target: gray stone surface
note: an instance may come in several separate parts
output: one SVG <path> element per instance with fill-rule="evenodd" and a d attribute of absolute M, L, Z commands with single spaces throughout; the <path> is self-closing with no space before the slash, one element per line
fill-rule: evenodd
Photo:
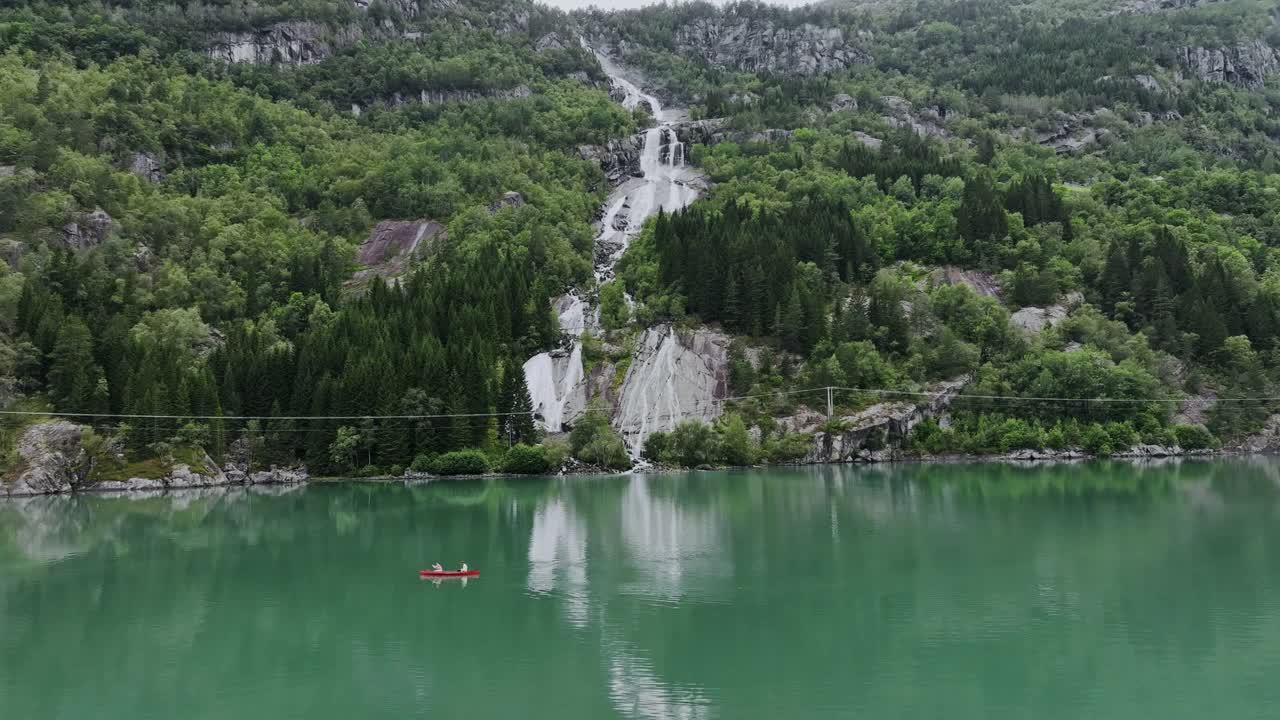
<path fill-rule="evenodd" d="M 1033 135 L 1034 141 L 1041 145 L 1052 148 L 1059 155 L 1074 154 L 1098 142 L 1108 135 L 1107 130 L 1092 127 L 1093 115 L 1086 113 L 1061 114 L 1047 129 L 1036 131 Z"/>
<path fill-rule="evenodd" d="M 784 142 L 790 139 L 794 131 L 781 129 L 768 129 L 760 131 L 740 131 L 729 128 L 724 119 L 707 119 L 673 124 L 678 140 L 686 146 L 701 144 L 709 146 L 724 142 L 733 142 L 739 144 Z"/>
<path fill-rule="evenodd" d="M 769 19 L 739 17 L 726 13 L 696 19 L 677 28 L 674 39 L 677 51 L 686 56 L 700 58 L 714 67 L 753 72 L 787 72 L 810 75 L 841 70 L 857 64 L 867 64 L 873 61 L 868 53 L 852 44 L 840 28 L 822 27 L 807 23 L 794 27 L 779 26 Z"/>
<path fill-rule="evenodd" d="M 595 163 L 604 173 L 611 186 L 620 184 L 631 178 L 642 176 L 640 161 L 644 143 L 644 133 L 629 137 L 611 140 L 605 145 L 594 146 L 588 145 L 578 147 L 579 156 L 584 160 Z"/>
<path fill-rule="evenodd" d="M 68 492 L 84 486 L 87 482 L 87 476 L 93 466 L 81 442 L 86 427 L 66 421 L 54 421 L 35 424 L 25 429 L 18 441 L 18 452 L 21 471 L 7 491 L 12 495 L 35 495 Z"/>
<path fill-rule="evenodd" d="M 947 409 L 952 401 L 973 378 L 966 375 L 932 385 L 925 390 L 926 396 L 901 400 L 888 400 L 878 403 L 855 414 L 838 418 L 843 429 L 831 432 L 819 430 L 813 433 L 813 447 L 802 461 L 807 464 L 881 461 L 891 456 L 884 451 L 900 446 L 914 427 L 925 420 L 938 417 Z M 865 447 L 873 433 L 881 434 L 886 447 L 873 452 Z"/>
<path fill-rule="evenodd" d="M 211 59 L 231 63 L 304 65 L 318 63 L 343 48 L 350 47 L 363 39 L 364 33 L 358 26 L 346 25 L 331 27 L 308 21 L 288 21 L 274 24 L 264 29 L 246 32 L 211 34 L 206 52 Z"/>
<path fill-rule="evenodd" d="M 223 471 L 207 453 L 196 466 L 179 463 L 159 478 L 131 478 L 118 482 L 98 482 L 91 479 L 110 455 L 120 456 L 117 448 L 107 447 L 97 454 L 91 456 L 83 446 L 82 439 L 88 427 L 60 420 L 35 424 L 25 429 L 18 441 L 19 460 L 17 477 L 9 486 L 0 485 L 0 495 L 19 497 L 71 493 L 81 491 L 107 492 L 152 493 L 251 484 L 295 484 L 307 482 L 307 472 L 300 468 L 277 468 L 249 473 L 230 465 Z"/>
<path fill-rule="evenodd" d="M 1225 82 L 1245 89 L 1258 90 L 1263 88 L 1266 78 L 1280 72 L 1280 50 L 1271 47 L 1262 38 L 1228 47 L 1185 47 L 1180 50 L 1179 61 L 1184 69 L 1193 76 L 1208 82 Z"/>
<path fill-rule="evenodd" d="M 1072 292 L 1064 296 L 1060 302 L 1048 307 L 1023 307 L 1011 316 L 1011 324 L 1020 329 L 1030 333 L 1038 333 L 1047 328 L 1053 327 L 1067 317 L 1071 311 L 1083 304 L 1084 298 L 1080 292 Z"/>
<path fill-rule="evenodd" d="M 639 448 L 651 432 L 672 430 L 682 420 L 693 419 L 712 420 L 722 413 L 721 400 L 728 396 L 728 351 L 730 340 L 726 335 L 706 328 L 690 330 L 677 329 L 670 325 L 659 325 L 646 330 L 637 341 L 631 364 L 623 380 L 617 403 L 614 424 L 632 449 Z"/>
<path fill-rule="evenodd" d="M 155 155 L 148 152 L 138 152 L 133 155 L 130 165 L 130 171 L 147 182 L 159 182 L 164 179 L 163 162 Z"/>
<path fill-rule="evenodd" d="M 943 266 L 932 271 L 929 276 L 929 282 L 935 286 L 946 285 L 966 285 L 980 295 L 991 297 L 999 297 L 1002 289 L 998 278 L 992 273 L 949 266 Z"/>
<path fill-rule="evenodd" d="M 899 96 L 884 96 L 880 99 L 887 112 L 882 118 L 886 124 L 895 129 L 909 129 L 920 137 L 948 138 L 953 135 L 944 125 L 947 115 L 946 110 L 937 106 L 915 110 L 911 102 Z"/>
<path fill-rule="evenodd" d="M 350 288 L 362 288 L 376 276 L 391 280 L 406 276 L 415 261 L 425 256 L 435 244 L 447 239 L 447 230 L 443 224 L 426 218 L 409 221 L 386 220 L 378 223 L 364 242 L 357 249 L 357 263 L 362 266 L 347 283 Z"/>
<path fill-rule="evenodd" d="M 91 212 L 82 214 L 77 220 L 63 226 L 60 238 L 62 245 L 67 248 L 75 250 L 85 250 L 99 245 L 107 239 L 116 229 L 117 225 L 112 217 L 102 209 L 98 208 Z"/>
<path fill-rule="evenodd" d="M 858 108 L 858 104 L 855 98 L 845 93 L 841 93 L 834 96 L 830 105 L 831 112 L 850 111 L 856 111 Z"/>

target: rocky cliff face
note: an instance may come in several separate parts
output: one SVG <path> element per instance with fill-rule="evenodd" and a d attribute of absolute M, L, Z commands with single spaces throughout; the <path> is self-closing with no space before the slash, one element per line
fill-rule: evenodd
<path fill-rule="evenodd" d="M 741 131 L 728 128 L 725 119 L 708 119 L 706 120 L 690 121 L 674 124 L 677 139 L 687 147 L 697 144 L 712 145 L 724 142 L 732 142 L 740 144 L 755 143 L 773 143 L 787 141 L 792 135 L 794 131 L 779 129 L 768 129 L 760 131 Z"/>
<path fill-rule="evenodd" d="M 1117 10 L 1122 11 L 1146 13 L 1196 8 L 1216 3 L 1229 1 L 1227 0 L 1129 0 L 1128 4 L 1122 4 Z"/>
<path fill-rule="evenodd" d="M 119 482 L 100 482 L 95 479 L 103 464 L 111 462 L 115 449 L 88 448 L 84 441 L 88 427 L 65 421 L 54 421 L 32 425 L 25 430 L 18 441 L 18 473 L 9 485 L 0 484 L 0 496 L 17 497 L 68 493 L 82 491 L 161 491 L 173 489 L 201 488 L 236 485 L 291 484 L 306 482 L 308 476 L 304 470 L 284 469 L 250 472 L 243 468 L 229 465 L 224 471 L 207 454 L 196 467 L 179 463 L 159 478 L 132 478 Z"/>
<path fill-rule="evenodd" d="M 1029 136 L 1038 144 L 1052 148 L 1059 156 L 1078 152 L 1102 140 L 1107 134 L 1107 130 L 1093 127 L 1094 117 L 1089 113 L 1061 114 L 1047 129 L 1032 133 L 1026 132 L 1023 136 Z"/>
<path fill-rule="evenodd" d="M 117 230 L 118 225 L 110 215 L 100 208 L 96 208 L 93 212 L 80 214 L 76 221 L 64 225 L 59 239 L 63 247 L 74 250 L 85 250 L 100 245 Z"/>
<path fill-rule="evenodd" d="M 340 49 L 351 46 L 366 36 L 361 27 L 346 25 L 331 28 L 311 21 L 289 21 L 275 24 L 264 29 L 249 32 L 229 33 L 217 33 L 211 36 L 206 52 L 210 58 L 230 63 L 303 65 L 318 63 Z"/>
<path fill-rule="evenodd" d="M 593 146 L 581 146 L 577 149 L 582 160 L 592 162 L 601 168 L 611 186 L 620 184 L 630 178 L 642 176 L 641 163 L 641 154 L 646 136 L 642 133 L 631 137 L 612 140 L 605 145 Z"/>
<path fill-rule="evenodd" d="M 493 90 L 454 90 L 446 89 L 422 90 L 416 95 L 406 96 L 396 92 L 392 97 L 364 101 L 362 104 L 353 104 L 351 110 L 352 115 L 358 116 L 371 106 L 378 105 L 388 108 L 398 108 L 416 102 L 426 105 L 435 105 L 482 100 L 492 100 L 507 101 L 524 99 L 532 96 L 532 90 L 526 85 L 521 84 L 512 88 Z"/>
<path fill-rule="evenodd" d="M 1178 59 L 1183 68 L 1193 76 L 1209 82 L 1222 82 L 1252 90 L 1262 90 L 1267 77 L 1280 73 L 1280 50 L 1270 47 L 1262 38 L 1230 47 L 1188 47 L 1181 49 Z"/>
<path fill-rule="evenodd" d="M 69 422 L 60 421 L 33 425 L 24 431 L 18 442 L 18 452 L 21 469 L 16 479 L 7 490 L 10 495 L 34 495 L 67 492 L 87 486 L 96 461 L 81 443 L 85 427 Z"/>
<path fill-rule="evenodd" d="M 911 102 L 901 96 L 882 96 L 880 100 L 885 112 L 880 118 L 890 127 L 897 129 L 909 129 L 920 137 L 949 138 L 953 134 L 944 126 L 949 116 L 946 108 L 937 105 L 916 110 Z"/>
<path fill-rule="evenodd" d="M 1059 323 L 1063 320 L 1075 309 L 1085 303 L 1083 295 L 1076 290 L 1064 296 L 1059 302 L 1047 307 L 1025 307 L 1012 314 L 1010 322 L 1013 326 L 1032 334 L 1038 333 Z"/>
<path fill-rule="evenodd" d="M 879 403 L 851 416 L 839 418 L 842 429 L 830 432 L 819 430 L 813 434 L 813 449 L 803 458 L 804 463 L 838 463 L 884 459 L 885 450 L 899 447 L 916 425 L 928 419 L 939 417 L 972 379 L 966 375 L 936 384 L 927 389 L 929 396 L 919 400 L 892 400 Z M 869 444 L 877 449 L 868 449 Z"/>
<path fill-rule="evenodd" d="M 435 18 L 470 12 L 463 0 L 384 0 L 381 4 L 385 11 L 404 20 L 417 18 L 414 29 L 402 30 L 403 24 L 385 16 L 377 24 L 367 17 L 330 25 L 303 19 L 288 20 L 250 31 L 212 33 L 205 42 L 206 54 L 213 59 L 239 63 L 304 65 L 316 63 L 363 40 L 401 39 L 420 42 L 425 34 L 420 28 L 429 26 Z M 531 17 L 530 6 L 513 3 L 483 17 L 486 25 L 498 33 L 528 33 Z M 375 0 L 343 0 L 359 11 L 368 11 Z M 564 40 L 544 37 L 542 47 L 554 47 Z M 254 24 L 251 4 L 244 19 L 247 24 Z M 461 22 L 470 26 L 475 14 L 463 15 Z"/>
<path fill-rule="evenodd" d="M 679 330 L 670 325 L 660 325 L 648 329 L 640 337 L 630 366 L 624 378 L 617 402 L 614 424 L 632 449 L 639 448 L 652 432 L 672 430 L 681 420 L 693 419 L 713 420 L 722 413 L 721 401 L 728 396 L 728 351 L 730 340 L 726 335 L 709 329 Z"/>
<path fill-rule="evenodd" d="M 427 218 L 410 221 L 390 220 L 379 222 L 368 237 L 357 250 L 357 261 L 363 268 L 355 273 L 348 283 L 349 287 L 363 287 L 376 276 L 391 280 L 406 275 L 414 261 L 421 258 L 433 243 L 447 239 L 447 229 L 439 222 Z"/>
<path fill-rule="evenodd" d="M 727 13 L 709 17 L 699 18 L 677 29 L 674 39 L 677 51 L 684 55 L 701 59 L 714 67 L 761 73 L 792 73 L 811 75 L 841 70 L 853 65 L 873 62 L 871 56 L 854 45 L 840 28 L 822 27 L 808 23 L 792 27 L 780 26 L 770 19 L 738 16 Z"/>

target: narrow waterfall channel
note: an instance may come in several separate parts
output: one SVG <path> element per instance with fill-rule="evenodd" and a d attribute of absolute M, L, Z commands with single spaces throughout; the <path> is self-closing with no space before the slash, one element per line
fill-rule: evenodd
<path fill-rule="evenodd" d="M 657 125 L 645 131 L 640 161 L 642 176 L 626 181 L 613 190 L 604 204 L 599 232 L 594 243 L 595 278 L 599 286 L 614 279 L 615 266 L 646 221 L 660 210 L 671 212 L 684 208 L 696 200 L 702 175 L 694 168 L 687 166 L 687 152 L 677 133 L 676 123 L 688 118 L 683 109 L 664 108 L 658 98 L 644 92 L 624 75 L 624 71 L 601 52 L 595 54 L 613 85 L 626 93 L 621 105 L 633 110 L 645 103 L 651 110 Z M 533 405 L 545 432 L 559 433 L 585 410 L 587 401 L 586 382 L 578 337 L 585 331 L 595 331 L 597 309 L 589 307 L 588 300 L 575 291 L 558 299 L 556 306 L 562 332 L 572 338 L 566 346 L 531 357 L 523 366 Z"/>

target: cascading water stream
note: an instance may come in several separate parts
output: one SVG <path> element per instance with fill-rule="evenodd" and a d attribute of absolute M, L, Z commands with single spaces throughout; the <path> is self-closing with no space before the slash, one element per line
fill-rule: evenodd
<path fill-rule="evenodd" d="M 688 165 L 684 143 L 679 138 L 676 123 L 685 118 L 683 110 L 664 108 L 657 98 L 644 92 L 624 75 L 623 71 L 603 54 L 596 53 L 597 59 L 615 87 L 624 91 L 623 107 L 632 110 L 647 104 L 657 124 L 646 130 L 640 157 L 641 177 L 630 180 L 617 187 L 606 200 L 599 233 L 594 244 L 596 284 L 601 285 L 613 280 L 615 266 L 646 221 L 661 210 L 671 212 L 684 208 L 697 199 L 700 174 Z M 595 315 L 586 305 L 586 301 L 575 293 L 561 297 L 556 304 L 562 332 L 569 337 L 567 348 L 534 356 L 523 365 L 535 413 L 540 416 L 543 429 L 549 432 L 560 432 L 586 409 L 586 377 L 583 371 L 579 336 L 589 330 Z"/>

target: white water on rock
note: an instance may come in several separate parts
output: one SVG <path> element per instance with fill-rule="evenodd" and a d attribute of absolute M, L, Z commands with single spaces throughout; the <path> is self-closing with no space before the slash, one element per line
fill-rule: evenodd
<path fill-rule="evenodd" d="M 617 187 L 606 200 L 599 233 L 595 241 L 595 277 L 599 285 L 613 280 L 617 262 L 648 219 L 660 211 L 673 212 L 688 206 L 697 198 L 704 177 L 697 169 L 689 166 L 684 145 L 678 138 L 674 124 L 688 117 L 683 110 L 663 107 L 657 98 L 642 91 L 605 55 L 596 53 L 599 62 L 613 84 L 626 94 L 621 105 L 630 110 L 647 103 L 658 125 L 646 131 L 640 161 L 643 177 L 632 179 Z M 523 367 L 534 410 L 546 432 L 561 432 L 586 410 L 586 377 L 582 367 L 579 336 L 588 329 L 587 319 L 597 316 L 578 295 L 569 294 L 556 301 L 562 332 L 568 336 L 568 349 L 535 355 Z"/>
<path fill-rule="evenodd" d="M 683 109 L 664 108 L 658 98 L 644 92 L 626 78 L 624 72 L 605 55 L 596 53 L 598 60 L 614 85 L 626 93 L 621 105 L 632 110 L 644 104 L 650 108 L 658 125 L 647 130 L 640 160 L 643 177 L 623 184 L 614 191 L 605 205 L 607 209 L 596 244 L 597 248 L 606 249 L 605 253 L 597 253 L 596 278 L 602 284 L 613 278 L 615 266 L 631 241 L 641 230 L 645 221 L 661 210 L 672 212 L 686 207 L 696 199 L 703 179 L 701 173 L 688 165 L 684 145 L 679 139 L 674 124 L 688 117 Z M 615 227 L 614 220 L 620 207 L 630 208 L 626 225 L 619 229 Z"/>

